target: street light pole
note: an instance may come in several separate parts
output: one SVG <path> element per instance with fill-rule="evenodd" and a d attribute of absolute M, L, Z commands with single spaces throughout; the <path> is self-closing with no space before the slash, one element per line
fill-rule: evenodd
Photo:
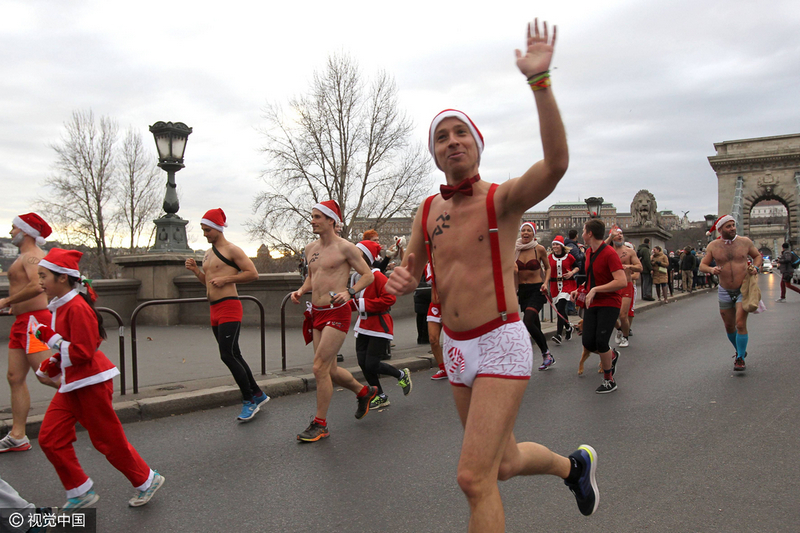
<path fill-rule="evenodd" d="M 167 172 L 167 180 L 165 196 L 162 206 L 166 214 L 154 221 L 156 228 L 156 241 L 150 251 L 165 252 L 191 252 L 187 240 L 186 227 L 188 221 L 180 218 L 177 214 L 179 206 L 175 173 L 184 167 L 184 154 L 188 137 L 192 132 L 192 128 L 181 122 L 177 123 L 158 121 L 149 128 L 155 139 L 159 157 L 158 166 Z"/>
<path fill-rule="evenodd" d="M 604 199 L 601 197 L 592 197 L 584 199 L 587 206 L 587 210 L 590 218 L 600 218 L 602 205 L 604 203 Z"/>

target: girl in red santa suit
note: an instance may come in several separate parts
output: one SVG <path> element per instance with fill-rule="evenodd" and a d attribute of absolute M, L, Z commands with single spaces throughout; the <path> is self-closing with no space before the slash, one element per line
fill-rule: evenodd
<path fill-rule="evenodd" d="M 379 391 L 370 404 L 370 409 L 382 408 L 390 405 L 389 399 L 382 389 L 379 378 L 380 374 L 392 376 L 397 380 L 405 396 L 411 391 L 412 385 L 409 369 L 399 370 L 393 366 L 382 362 L 381 357 L 387 353 L 393 336 L 393 322 L 389 312 L 397 298 L 384 290 L 387 279 L 378 268 L 373 268 L 374 281 L 362 291 L 354 295 L 350 302 L 352 307 L 359 315 L 354 328 L 356 339 L 356 351 L 358 362 L 368 383 Z M 356 244 L 368 265 L 372 266 L 377 258 L 381 248 L 379 244 L 372 241 L 365 240 Z M 357 273 L 351 279 L 351 288 L 358 280 Z"/>
<path fill-rule="evenodd" d="M 552 340 L 559 346 L 562 342 L 562 331 L 565 331 L 566 340 L 571 340 L 573 329 L 567 319 L 567 305 L 570 300 L 570 293 L 578 288 L 574 276 L 580 271 L 575 265 L 575 259 L 568 251 L 564 244 L 564 238 L 558 234 L 552 242 L 552 252 L 548 257 L 550 265 L 550 292 L 558 314 L 557 331 Z"/>
<path fill-rule="evenodd" d="M 53 248 L 39 263 L 39 283 L 50 300 L 48 308 L 52 313 L 52 324 L 37 324 L 36 336 L 45 342 L 57 354 L 42 362 L 36 374 L 54 379 L 61 375 L 61 383 L 44 416 L 39 435 L 39 443 L 48 460 L 53 464 L 66 491 L 68 500 L 64 509 L 76 509 L 94 504 L 100 497 L 92 490 L 93 482 L 82 469 L 72 446 L 76 439 L 75 426 L 77 421 L 86 429 L 95 448 L 103 454 L 111 464 L 126 476 L 139 493 L 128 501 L 131 507 L 147 504 L 166 478 L 151 469 L 128 442 L 121 423 L 112 407 L 113 379 L 120 372 L 98 348 L 106 336 L 101 317 L 94 308 L 95 294 L 87 280 L 81 278 L 78 266 L 82 252 Z"/>

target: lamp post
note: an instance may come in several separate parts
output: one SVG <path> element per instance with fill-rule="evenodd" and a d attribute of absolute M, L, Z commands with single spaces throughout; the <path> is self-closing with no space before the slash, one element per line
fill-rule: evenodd
<path fill-rule="evenodd" d="M 587 210 L 590 218 L 601 218 L 601 210 L 604 199 L 601 197 L 592 197 L 584 199 L 587 206 Z"/>
<path fill-rule="evenodd" d="M 181 122 L 176 123 L 159 121 L 148 128 L 154 136 L 158 153 L 159 161 L 158 166 L 166 172 L 168 176 L 163 207 L 166 214 L 155 221 L 156 229 L 156 241 L 150 251 L 167 252 L 191 252 L 187 241 L 186 226 L 189 222 L 180 218 L 177 214 L 179 207 L 175 178 L 175 173 L 185 167 L 183 161 L 186 144 L 188 137 L 192 132 L 192 128 Z"/>
<path fill-rule="evenodd" d="M 712 214 L 708 214 L 704 216 L 706 222 L 707 232 L 708 233 L 713 225 L 717 218 L 717 216 Z M 707 235 L 707 242 L 711 243 L 712 239 L 712 235 Z"/>

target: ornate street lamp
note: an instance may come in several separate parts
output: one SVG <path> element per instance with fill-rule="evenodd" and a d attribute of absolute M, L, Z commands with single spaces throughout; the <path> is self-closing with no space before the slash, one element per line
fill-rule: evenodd
<path fill-rule="evenodd" d="M 154 136 L 158 152 L 159 160 L 158 166 L 167 172 L 168 177 L 163 207 L 166 214 L 155 221 L 156 229 L 156 241 L 151 251 L 170 252 L 191 252 L 187 242 L 186 227 L 188 221 L 181 219 L 177 214 L 179 207 L 175 178 L 175 173 L 185 167 L 183 162 L 186 144 L 188 137 L 192 132 L 192 128 L 181 122 L 176 123 L 159 121 L 148 128 Z"/>
<path fill-rule="evenodd" d="M 584 199 L 587 206 L 587 210 L 590 218 L 600 218 L 602 205 L 604 203 L 604 199 L 601 197 L 592 197 Z"/>
<path fill-rule="evenodd" d="M 706 222 L 707 232 L 708 233 L 713 225 L 717 218 L 717 216 L 712 214 L 708 214 L 704 216 Z M 710 243 L 712 240 L 713 236 L 711 235 L 707 235 L 707 241 Z"/>

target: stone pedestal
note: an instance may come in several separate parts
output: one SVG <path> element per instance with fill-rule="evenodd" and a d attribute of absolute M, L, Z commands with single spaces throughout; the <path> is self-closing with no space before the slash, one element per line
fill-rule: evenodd
<path fill-rule="evenodd" d="M 186 274 L 185 260 L 195 255 L 188 253 L 158 253 L 115 257 L 113 261 L 123 268 L 122 273 L 123 278 L 136 279 L 141 282 L 137 297 L 139 303 L 155 299 L 163 299 L 180 298 L 180 293 L 174 282 L 174 278 Z M 175 325 L 180 323 L 180 306 L 176 304 L 150 306 L 142 311 L 137 319 L 137 324 L 162 325 Z"/>
<path fill-rule="evenodd" d="M 188 247 L 186 228 L 188 221 L 181 218 L 174 214 L 170 215 L 169 214 L 153 221 L 156 226 L 155 244 L 149 251 L 153 253 L 164 253 L 173 252 L 191 254 L 192 250 Z"/>
<path fill-rule="evenodd" d="M 665 250 L 665 242 L 672 238 L 671 233 L 657 226 L 642 226 L 638 227 L 629 227 L 624 230 L 626 241 L 631 242 L 637 250 L 639 246 L 645 238 L 650 238 L 650 249 L 652 250 L 654 246 L 660 246 Z"/>

